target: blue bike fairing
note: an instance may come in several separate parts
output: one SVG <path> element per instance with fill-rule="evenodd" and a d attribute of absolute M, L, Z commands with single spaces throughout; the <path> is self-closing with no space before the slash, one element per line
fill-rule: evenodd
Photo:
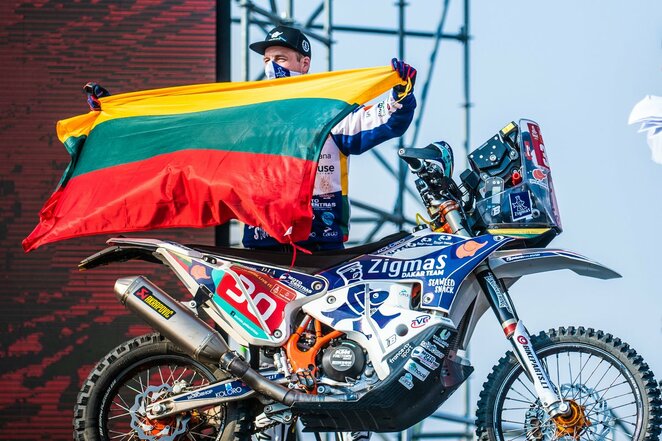
<path fill-rule="evenodd" d="M 348 263 L 320 273 L 329 281 L 329 290 L 366 281 L 389 281 L 396 282 L 413 281 L 420 282 L 422 290 L 421 307 L 429 309 L 434 309 L 448 312 L 460 286 L 469 273 L 492 253 L 514 239 L 509 237 L 487 234 L 471 238 L 445 234 L 429 233 L 419 237 L 413 236 L 400 242 L 394 246 L 359 258 Z"/>

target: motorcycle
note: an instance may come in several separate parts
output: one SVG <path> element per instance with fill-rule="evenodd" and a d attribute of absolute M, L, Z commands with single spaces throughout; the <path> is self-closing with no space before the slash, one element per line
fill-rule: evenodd
<path fill-rule="evenodd" d="M 120 277 L 113 287 L 118 300 L 157 331 L 121 344 L 102 359 L 83 384 L 75 407 L 74 434 L 78 440 L 108 440 L 245 439 L 274 425 L 300 421 L 305 431 L 401 431 L 429 417 L 469 376 L 473 370 L 465 352 L 479 318 L 489 309 L 495 314 L 512 348 L 491 371 L 480 395 L 476 417 L 476 435 L 479 440 L 658 440 L 662 418 L 660 391 L 648 365 L 623 341 L 599 330 L 567 327 L 531 335 L 517 314 L 508 289 L 524 275 L 562 269 L 598 279 L 621 277 L 615 272 L 577 253 L 545 247 L 562 231 L 549 162 L 539 126 L 531 120 L 510 123 L 467 157 L 471 167 L 460 175 L 460 185 L 453 180 L 453 150 L 443 142 L 398 151 L 416 178 L 416 187 L 430 217 L 409 233 L 398 233 L 380 241 L 348 249 L 298 256 L 294 265 L 289 253 L 185 245 L 153 239 L 110 238 L 109 247 L 80 262 L 81 269 L 138 258 L 168 266 L 193 296 L 180 303 L 143 276 Z M 245 351 L 231 350 L 224 335 L 230 335 Z"/>

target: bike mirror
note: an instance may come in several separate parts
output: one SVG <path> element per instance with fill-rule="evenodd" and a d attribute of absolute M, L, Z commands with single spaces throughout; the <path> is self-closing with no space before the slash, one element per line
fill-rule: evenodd
<path fill-rule="evenodd" d="M 443 141 L 440 141 L 429 144 L 425 149 L 436 150 L 437 152 L 437 158 L 431 160 L 441 164 L 444 176 L 452 179 L 454 164 L 454 157 L 453 152 L 451 146 L 447 143 Z"/>

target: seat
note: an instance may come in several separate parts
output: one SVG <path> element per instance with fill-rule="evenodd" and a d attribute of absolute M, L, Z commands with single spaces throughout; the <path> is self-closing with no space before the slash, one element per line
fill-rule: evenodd
<path fill-rule="evenodd" d="M 389 244 L 399 240 L 409 235 L 409 233 L 402 231 L 385 237 L 379 241 L 345 249 L 324 251 L 319 251 L 312 254 L 306 254 L 301 251 L 297 252 L 293 270 L 310 274 L 315 274 L 365 254 L 369 254 L 378 250 Z M 289 268 L 292 262 L 292 251 L 255 250 L 242 248 L 208 246 L 204 245 L 185 245 L 204 254 L 210 254 L 230 260 L 248 261 L 268 265 Z"/>

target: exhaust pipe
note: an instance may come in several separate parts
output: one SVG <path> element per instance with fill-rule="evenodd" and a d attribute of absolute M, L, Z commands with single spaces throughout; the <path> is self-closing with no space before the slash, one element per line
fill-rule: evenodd
<path fill-rule="evenodd" d="M 217 364 L 224 370 L 240 379 L 253 390 L 286 405 L 290 406 L 296 402 L 318 403 L 345 402 L 355 397 L 348 395 L 325 396 L 308 394 L 295 389 L 289 389 L 267 379 L 251 368 L 249 363 L 230 349 L 221 335 L 184 306 L 143 276 L 134 276 L 116 280 L 114 288 L 118 300 L 134 313 L 146 321 L 148 325 L 159 332 L 172 342 L 199 361 Z"/>
<path fill-rule="evenodd" d="M 166 293 L 143 276 L 133 276 L 135 277 L 120 278 L 115 282 L 114 290 L 119 301 L 169 340 L 188 353 L 197 360 L 205 362 L 218 363 L 221 357 L 230 350 L 226 342 L 219 333 L 197 317 L 194 313 Z"/>

